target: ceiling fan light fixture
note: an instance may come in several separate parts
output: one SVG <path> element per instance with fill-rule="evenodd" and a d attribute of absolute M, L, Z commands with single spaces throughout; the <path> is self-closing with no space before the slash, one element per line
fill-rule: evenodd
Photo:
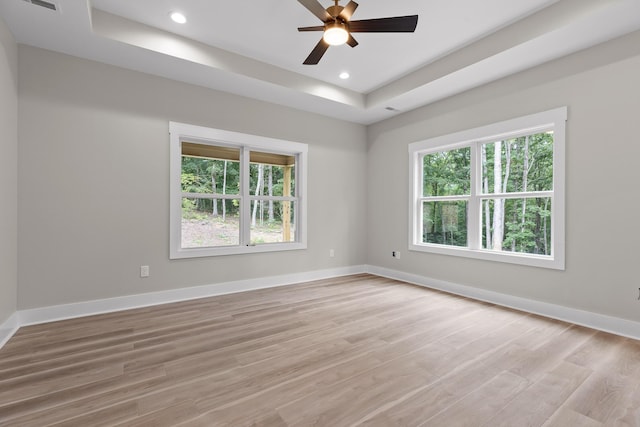
<path fill-rule="evenodd" d="M 335 22 L 326 26 L 324 31 L 323 38 L 326 43 L 333 46 L 340 45 L 346 43 L 349 37 L 349 33 L 346 29 L 344 24 L 339 22 Z"/>

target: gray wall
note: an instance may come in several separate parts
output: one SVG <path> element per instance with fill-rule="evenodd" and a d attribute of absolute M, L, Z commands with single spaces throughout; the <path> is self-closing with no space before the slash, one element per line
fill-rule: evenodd
<path fill-rule="evenodd" d="M 369 205 L 368 228 L 368 264 L 450 282 L 633 320 L 640 321 L 640 303 L 637 299 L 640 282 L 635 267 L 638 260 L 638 241 L 640 234 L 638 187 L 640 180 L 640 147 L 638 123 L 640 116 L 640 32 L 625 37 L 386 121 L 368 128 Z M 558 271 L 408 251 L 408 189 L 408 162 L 407 145 L 412 142 L 545 110 L 568 105 L 566 180 L 566 271 Z M 390 250 L 402 250 L 401 260 L 391 259 Z"/>
<path fill-rule="evenodd" d="M 640 32 L 619 39 L 368 127 L 369 128 L 29 47 L 20 46 L 19 117 L 19 309 L 23 309 L 245 279 L 355 265 L 368 264 L 503 293 L 639 321 L 638 279 L 634 269 L 640 225 L 637 221 L 640 144 L 637 125 L 640 108 Z M 566 271 L 557 271 L 407 251 L 407 143 L 565 105 L 570 109 L 567 130 L 567 178 Z M 309 143 L 309 250 L 303 251 L 168 261 L 168 124 L 171 120 Z M 15 212 L 2 206 L 2 226 L 15 227 Z M 151 265 L 151 278 L 142 280 L 137 275 L 141 264 Z M 15 273 L 9 273 L 8 299 L 15 298 Z M 11 246 L 2 252 L 2 262 L 16 262 Z M 15 170 L 15 156 L 3 156 L 2 160 Z M 10 185 L 2 190 L 15 200 L 15 187 Z M 402 251 L 402 259 L 391 259 L 390 250 Z M 12 140 L 2 154 L 16 152 Z M 2 90 L 13 88 L 3 75 Z M 328 249 L 336 249 L 336 258 L 328 258 Z"/>
<path fill-rule="evenodd" d="M 17 52 L 17 46 L 4 21 L 0 17 L 0 154 L 0 304 L 0 325 L 16 311 L 17 293 L 17 201 L 17 165 L 18 130 L 17 69 L 18 65 Z"/>
<path fill-rule="evenodd" d="M 19 264 L 20 284 L 19 309 L 24 309 L 267 276 L 280 275 L 364 264 L 366 260 L 366 132 L 365 127 L 320 116 L 25 46 L 20 46 L 19 157 Z M 169 261 L 169 157 L 168 124 L 170 120 L 301 142 L 309 144 L 308 208 L 308 250 Z M 150 265 L 151 275 L 148 279 L 139 279 L 139 265 Z M 335 258 L 328 257 L 330 248 L 335 249 Z"/>

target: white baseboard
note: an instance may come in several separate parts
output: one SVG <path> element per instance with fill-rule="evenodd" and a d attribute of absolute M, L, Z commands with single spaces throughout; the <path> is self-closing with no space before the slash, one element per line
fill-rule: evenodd
<path fill-rule="evenodd" d="M 640 323 L 633 321 L 552 304 L 509 295 L 376 266 L 362 265 L 277 276 L 229 282 L 135 295 L 23 310 L 16 312 L 0 326 L 0 348 L 23 326 L 144 307 L 201 298 L 288 285 L 355 274 L 368 273 L 463 296 L 596 329 L 607 332 L 640 340 Z"/>
<path fill-rule="evenodd" d="M 4 322 L 0 326 L 0 350 L 17 331 L 20 325 L 18 319 L 19 317 L 17 312 L 15 312 Z"/>
<path fill-rule="evenodd" d="M 18 311 L 18 327 L 99 314 L 169 303 L 240 292 L 281 286 L 366 272 L 365 266 L 353 266 L 338 268 L 244 280 L 170 290 L 75 303 L 23 310 Z"/>
<path fill-rule="evenodd" d="M 633 321 L 596 313 L 509 295 L 469 286 L 462 285 L 413 274 L 375 266 L 367 266 L 366 269 L 368 273 L 406 282 L 417 285 L 467 297 L 559 320 L 622 336 L 640 340 L 640 322 Z"/>

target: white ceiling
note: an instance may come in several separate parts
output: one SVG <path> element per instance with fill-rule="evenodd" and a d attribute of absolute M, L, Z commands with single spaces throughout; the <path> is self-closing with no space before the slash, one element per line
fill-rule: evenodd
<path fill-rule="evenodd" d="M 301 65 L 322 34 L 318 32 L 299 33 L 296 27 L 322 24 L 319 20 L 295 0 L 236 0 L 223 2 L 207 0 L 50 0 L 59 7 L 55 12 L 22 0 L 0 0 L 0 13 L 18 42 L 136 70 L 364 124 L 369 124 L 415 108 L 622 35 L 640 29 L 640 0 L 393 0 L 361 0 L 352 20 L 419 14 L 416 33 L 353 34 L 360 43 L 355 49 L 345 45 L 330 48 L 317 66 Z M 181 11 L 189 21 L 181 26 L 168 19 L 170 11 Z M 351 79 L 342 80 L 337 76 L 344 70 L 350 73 Z M 320 0 L 325 7 L 334 3 L 329 0 Z"/>

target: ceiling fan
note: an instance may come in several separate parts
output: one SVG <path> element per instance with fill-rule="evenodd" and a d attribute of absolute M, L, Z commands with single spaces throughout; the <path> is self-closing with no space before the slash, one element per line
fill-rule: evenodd
<path fill-rule="evenodd" d="M 350 33 L 357 32 L 414 32 L 417 25 L 418 15 L 403 16 L 361 20 L 351 21 L 350 18 L 358 6 L 356 2 L 352 0 L 344 7 L 338 5 L 339 0 L 333 0 L 335 4 L 325 9 L 317 0 L 297 0 L 302 5 L 322 21 L 325 25 L 305 27 L 299 27 L 297 31 L 324 31 L 323 37 L 314 48 L 303 64 L 308 65 L 317 65 L 330 45 L 338 45 L 346 43 L 353 48 L 359 44 Z"/>

